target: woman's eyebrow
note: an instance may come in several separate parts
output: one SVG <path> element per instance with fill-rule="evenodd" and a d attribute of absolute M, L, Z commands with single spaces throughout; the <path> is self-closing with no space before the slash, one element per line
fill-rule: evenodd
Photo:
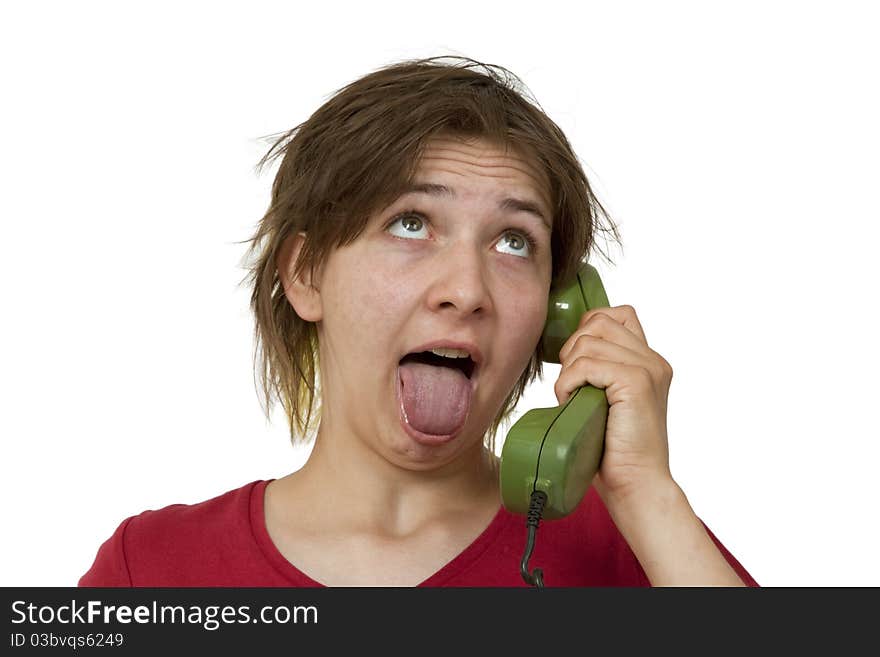
<path fill-rule="evenodd" d="M 531 214 L 540 219 L 548 229 L 552 229 L 549 221 L 536 202 L 526 199 L 507 197 L 500 201 L 499 209 L 506 212 L 523 212 Z M 425 194 L 433 196 L 446 196 L 454 199 L 456 195 L 455 190 L 445 185 L 434 183 L 422 182 L 420 183 L 412 183 L 403 188 L 401 197 L 411 194 Z"/>

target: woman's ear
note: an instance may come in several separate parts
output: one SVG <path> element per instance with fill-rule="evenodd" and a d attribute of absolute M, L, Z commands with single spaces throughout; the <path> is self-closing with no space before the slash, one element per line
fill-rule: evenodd
<path fill-rule="evenodd" d="M 293 277 L 294 269 L 306 238 L 306 232 L 300 232 L 287 237 L 282 244 L 276 257 L 276 266 L 286 297 L 293 307 L 299 317 L 306 321 L 315 322 L 322 320 L 322 309 L 320 291 L 312 286 L 308 269 L 304 269 L 298 277 Z"/>

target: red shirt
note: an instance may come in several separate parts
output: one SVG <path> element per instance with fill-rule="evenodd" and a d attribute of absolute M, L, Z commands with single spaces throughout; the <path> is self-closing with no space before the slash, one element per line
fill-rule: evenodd
<path fill-rule="evenodd" d="M 127 518 L 101 546 L 90 570 L 79 580 L 79 586 L 202 587 L 307 587 L 323 586 L 290 564 L 272 543 L 265 525 L 264 493 L 268 481 L 257 481 L 195 505 L 176 504 Z M 543 569 L 545 586 L 649 586 L 649 580 L 592 486 L 578 508 L 565 518 L 540 522 L 529 567 Z M 488 526 L 466 549 L 418 586 L 429 587 L 493 587 L 526 586 L 519 572 L 527 534 L 524 517 L 512 514 L 502 507 Z M 743 581 L 750 586 L 759 585 L 707 528 L 708 534 Z"/>

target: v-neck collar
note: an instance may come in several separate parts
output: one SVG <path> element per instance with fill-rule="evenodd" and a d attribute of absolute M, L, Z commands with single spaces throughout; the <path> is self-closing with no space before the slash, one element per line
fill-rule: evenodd
<path fill-rule="evenodd" d="M 250 502 L 250 523 L 254 539 L 263 555 L 276 571 L 293 586 L 324 587 L 326 586 L 306 574 L 285 558 L 275 545 L 268 533 L 265 516 L 265 491 L 272 479 L 255 482 L 251 491 Z M 498 539 L 511 516 L 501 505 L 490 523 L 466 548 L 434 573 L 417 585 L 417 587 L 426 587 L 443 586 L 473 566 L 479 559 Z"/>

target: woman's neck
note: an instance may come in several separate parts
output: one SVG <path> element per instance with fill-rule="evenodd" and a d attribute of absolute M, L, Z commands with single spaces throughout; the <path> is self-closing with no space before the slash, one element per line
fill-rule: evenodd
<path fill-rule="evenodd" d="M 479 444 L 468 452 L 458 455 L 455 461 L 431 469 L 408 469 L 392 463 L 362 443 L 336 440 L 320 432 L 308 460 L 301 469 L 277 482 L 276 491 L 280 498 L 316 523 L 390 536 L 405 536 L 435 522 L 446 522 L 460 514 L 472 515 L 475 510 L 490 514 L 499 509 L 498 459 Z"/>

